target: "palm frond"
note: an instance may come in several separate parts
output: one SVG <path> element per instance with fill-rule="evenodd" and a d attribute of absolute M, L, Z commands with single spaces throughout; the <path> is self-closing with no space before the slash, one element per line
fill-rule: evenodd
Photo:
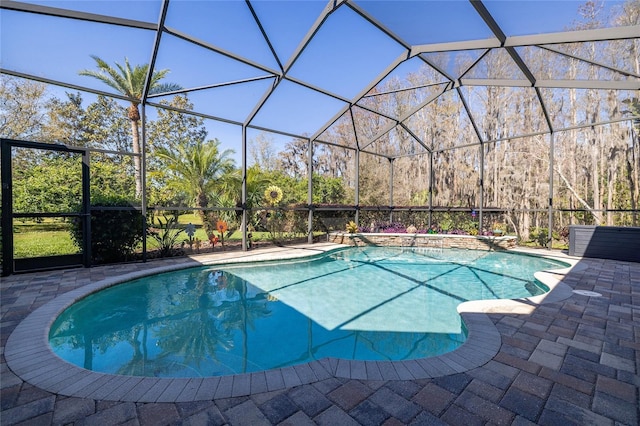
<path fill-rule="evenodd" d="M 132 66 L 126 56 L 123 65 L 115 61 L 115 67 L 110 66 L 107 62 L 95 55 L 90 56 L 96 63 L 98 70 L 80 70 L 79 75 L 92 77 L 97 79 L 115 90 L 119 93 L 133 99 L 131 102 L 140 101 L 144 88 L 149 67 L 148 64 Z M 178 90 L 182 87 L 173 83 L 159 83 L 169 72 L 168 69 L 156 71 L 152 74 L 149 94 L 155 94 Z"/>

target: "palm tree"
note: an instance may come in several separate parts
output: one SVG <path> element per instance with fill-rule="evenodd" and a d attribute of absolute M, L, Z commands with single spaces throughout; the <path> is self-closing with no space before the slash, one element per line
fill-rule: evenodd
<path fill-rule="evenodd" d="M 271 182 L 270 178 L 259 168 L 254 166 L 247 169 L 247 208 L 254 208 L 263 204 L 264 192 Z"/>
<path fill-rule="evenodd" d="M 211 199 L 219 197 L 222 192 L 233 185 L 228 181 L 232 178 L 235 165 L 232 156 L 235 151 L 228 149 L 220 152 L 220 142 L 215 139 L 210 141 L 197 140 L 193 142 L 182 140 L 178 142 L 172 150 L 162 147 L 156 149 L 156 155 L 159 159 L 164 161 L 168 169 L 173 173 L 168 184 L 175 188 L 186 193 L 192 203 L 202 209 L 207 208 Z M 200 211 L 203 218 L 204 218 L 204 211 Z"/>
<path fill-rule="evenodd" d="M 131 123 L 134 158 L 134 173 L 136 185 L 136 197 L 140 196 L 142 192 L 141 157 L 141 146 L 139 132 L 139 123 L 141 118 L 139 108 L 141 101 L 149 67 L 149 64 L 131 66 L 126 57 L 124 66 L 116 63 L 116 68 L 112 67 L 99 57 L 92 55 L 97 64 L 98 70 L 81 70 L 78 75 L 94 77 L 111 87 L 121 94 L 131 99 L 131 104 L 128 109 L 128 117 Z M 171 83 L 159 83 L 169 72 L 168 68 L 163 70 L 154 71 L 151 77 L 148 95 L 173 91 L 180 89 L 179 85 Z"/>

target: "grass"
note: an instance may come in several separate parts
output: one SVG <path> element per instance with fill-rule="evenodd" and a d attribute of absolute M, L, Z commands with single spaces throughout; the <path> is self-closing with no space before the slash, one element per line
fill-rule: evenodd
<path fill-rule="evenodd" d="M 22 222 L 17 222 L 14 227 L 14 258 L 26 258 L 80 253 L 80 249 L 76 246 L 69 231 L 70 224 L 49 219 L 45 219 L 41 222 L 28 221 Z M 192 222 L 196 227 L 196 232 L 194 236 L 204 242 L 208 242 L 208 238 L 198 215 L 187 214 L 179 216 L 179 222 L 182 226 Z M 252 241 L 269 241 L 270 235 L 266 232 L 253 232 Z M 240 231 L 236 231 L 231 236 L 226 238 L 225 241 L 241 241 L 242 235 Z M 151 238 L 147 238 L 148 249 L 157 249 L 157 243 Z M 178 244 L 189 239 L 183 231 L 177 239 Z"/>
<path fill-rule="evenodd" d="M 41 223 L 16 223 L 14 237 L 14 258 L 22 258 L 74 254 L 80 251 L 73 241 L 68 230 L 70 225 L 65 223 L 45 221 Z M 208 242 L 208 236 L 203 228 L 199 217 L 190 214 L 180 216 L 179 221 L 182 225 L 193 223 L 196 227 L 196 232 L 194 236 L 204 242 Z M 252 232 L 252 242 L 270 241 L 270 234 L 266 232 Z M 242 239 L 241 231 L 235 231 L 231 236 L 226 238 L 225 242 L 238 241 Z M 188 247 L 188 236 L 183 231 L 177 239 L 178 244 L 185 242 L 185 246 Z M 567 244 L 554 240 L 553 249 L 567 249 Z M 157 249 L 157 243 L 149 237 L 147 243 L 150 250 Z M 540 247 L 534 242 L 522 242 L 519 244 L 528 247 Z M 322 233 L 313 233 L 317 235 Z"/>
<path fill-rule="evenodd" d="M 63 255 L 80 253 L 80 249 L 76 246 L 70 234 L 71 224 L 56 219 L 46 218 L 38 222 L 34 221 L 15 221 L 13 238 L 14 242 L 14 258 L 24 258 Z"/>
<path fill-rule="evenodd" d="M 80 251 L 73 241 L 69 232 L 58 230 L 56 231 L 24 231 L 14 233 L 14 258 L 23 258 L 49 256 L 70 254 L 74 254 Z"/>
<path fill-rule="evenodd" d="M 197 238 L 204 242 L 208 242 L 208 236 L 203 227 L 202 219 L 198 213 L 189 213 L 178 216 L 178 223 L 182 225 L 186 225 L 190 223 L 194 225 L 196 229 L 193 239 Z M 252 234 L 252 241 L 269 241 L 271 238 L 268 232 L 254 232 Z M 225 241 L 242 241 L 242 234 L 240 230 L 237 231 L 233 232 L 231 236 L 225 237 Z M 185 233 L 181 233 L 178 242 L 188 241 L 188 237 Z M 217 231 L 215 235 L 219 235 Z"/>
<path fill-rule="evenodd" d="M 554 249 L 561 250 L 566 250 L 569 248 L 569 244 L 565 242 L 554 240 L 552 244 L 552 248 Z M 520 246 L 532 248 L 541 248 L 540 244 L 537 242 L 528 241 L 526 242 L 521 241 L 517 243 Z"/>
<path fill-rule="evenodd" d="M 80 251 L 73 241 L 69 232 L 70 224 L 50 219 L 45 219 L 41 222 L 16 222 L 14 228 L 14 258 L 21 258 L 73 254 Z M 179 216 L 178 220 L 181 225 L 193 224 L 197 228 L 193 239 L 197 238 L 208 246 L 208 237 L 203 227 L 200 215 L 189 213 Z M 268 232 L 252 232 L 252 242 L 268 241 L 272 238 Z M 224 242 L 236 242 L 242 239 L 241 231 L 235 231 L 231 236 L 226 238 Z M 183 231 L 176 240 L 178 245 L 184 241 L 188 248 L 188 236 Z M 566 249 L 568 245 L 564 242 L 554 240 L 553 249 Z M 147 243 L 149 251 L 158 248 L 158 244 L 152 238 L 148 238 Z M 536 242 L 520 242 L 520 245 L 528 247 L 540 247 Z M 314 235 L 319 235 L 319 232 L 314 232 Z"/>

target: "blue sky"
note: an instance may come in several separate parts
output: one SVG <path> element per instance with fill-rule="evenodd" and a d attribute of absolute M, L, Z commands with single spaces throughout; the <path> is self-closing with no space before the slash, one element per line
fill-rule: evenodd
<path fill-rule="evenodd" d="M 149 63 L 154 39 L 154 32 L 1 10 L 1 59 L 3 68 L 107 91 L 111 90 L 96 80 L 78 75 L 78 70 L 96 67 L 89 55 L 97 55 L 109 63 L 122 62 L 126 56 L 132 64 Z M 244 64 L 167 34 L 163 35 L 155 68 L 172 70 L 166 80 L 190 88 L 269 75 L 270 70 L 278 70 L 278 65 L 244 1 L 189 1 L 171 0 L 166 26 L 243 57 L 259 67 Z M 342 7 L 329 17 L 288 74 L 335 94 L 344 99 L 351 99 L 403 52 L 403 48 L 346 7 Z M 424 44 L 489 38 L 491 33 L 468 1 L 355 1 L 357 5 L 373 16 L 410 44 Z M 283 82 L 255 117 L 253 124 L 299 134 L 312 134 L 345 105 L 342 101 L 322 95 L 291 82 Z M 581 1 L 565 0 L 543 1 L 521 0 L 485 1 L 487 8 L 508 36 L 563 31 L 574 24 Z M 281 63 L 286 64 L 308 30 L 327 3 L 323 1 L 284 1 L 260 0 L 251 2 Z M 243 122 L 274 80 L 268 79 L 247 84 L 190 93 L 189 97 L 199 112 Z M 38 4 L 149 22 L 157 22 L 161 4 L 159 0 L 104 1 L 69 1 L 28 1 Z M 235 149 L 239 161 L 241 132 L 238 126 L 207 122 L 211 137 L 221 139 L 223 147 Z M 280 148 L 290 137 L 273 137 Z M 620 5 L 621 1 L 606 1 L 605 8 Z M 92 95 L 85 93 L 84 98 L 90 103 Z M 411 72 L 411 64 L 401 67 Z M 250 138 L 257 132 L 249 131 Z"/>

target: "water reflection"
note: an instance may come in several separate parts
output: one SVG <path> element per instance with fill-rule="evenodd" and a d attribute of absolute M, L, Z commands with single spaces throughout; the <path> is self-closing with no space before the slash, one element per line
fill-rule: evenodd
<path fill-rule="evenodd" d="M 256 371 L 306 362 L 328 356 L 344 358 L 376 360 L 407 359 L 443 353 L 455 349 L 463 339 L 463 335 L 382 332 L 351 330 L 328 330 L 271 295 L 237 276 L 228 272 L 199 269 L 190 272 L 180 271 L 161 275 L 116 286 L 87 297 L 69 308 L 55 321 L 50 332 L 50 342 L 53 350 L 62 358 L 87 369 L 108 373 L 142 376 L 171 377 L 190 377 L 222 375 Z"/>

